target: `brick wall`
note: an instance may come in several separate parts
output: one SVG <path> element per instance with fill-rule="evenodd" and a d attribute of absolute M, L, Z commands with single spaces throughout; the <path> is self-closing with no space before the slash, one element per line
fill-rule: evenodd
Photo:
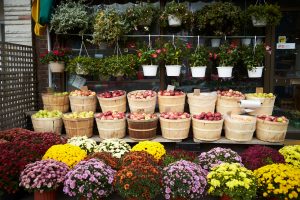
<path fill-rule="evenodd" d="M 31 12 L 31 0 L 4 0 L 4 12 L 5 34 L 5 41 L 8 42 L 25 45 L 32 46 L 32 33 Z"/>

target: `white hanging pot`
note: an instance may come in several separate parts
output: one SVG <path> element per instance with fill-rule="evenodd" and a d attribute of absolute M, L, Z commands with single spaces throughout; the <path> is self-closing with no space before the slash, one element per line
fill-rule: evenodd
<path fill-rule="evenodd" d="M 193 77 L 198 78 L 205 77 L 206 68 L 208 67 L 204 66 L 198 66 L 196 67 L 191 67 L 192 78 Z"/>
<path fill-rule="evenodd" d="M 248 70 L 248 74 L 249 78 L 258 78 L 262 77 L 263 70 L 264 66 L 260 66 L 262 67 L 256 67 L 251 70 Z"/>
<path fill-rule="evenodd" d="M 144 76 L 156 76 L 158 67 L 158 65 L 142 65 L 143 71 Z"/>
<path fill-rule="evenodd" d="M 178 76 L 180 75 L 181 65 L 166 65 L 166 70 L 167 76 Z"/>
<path fill-rule="evenodd" d="M 233 66 L 219 66 L 221 67 L 217 67 L 218 72 L 218 76 L 221 78 L 228 78 L 232 77 L 232 72 Z"/>
<path fill-rule="evenodd" d="M 177 27 L 181 26 L 182 22 L 182 20 L 174 15 L 168 15 L 168 23 L 170 27 Z"/>
<path fill-rule="evenodd" d="M 65 64 L 64 62 L 54 62 L 50 61 L 48 65 L 49 66 L 52 73 L 60 73 L 64 72 Z"/>
<path fill-rule="evenodd" d="M 247 46 L 249 46 L 251 43 L 251 38 L 243 38 L 242 41 L 242 45 Z"/>
<path fill-rule="evenodd" d="M 251 19 L 252 17 L 252 22 L 254 27 L 265 27 L 267 24 L 267 22 L 265 18 L 257 19 L 256 17 L 252 16 Z"/>
<path fill-rule="evenodd" d="M 219 47 L 220 45 L 221 39 L 211 39 L 211 46 L 214 47 Z"/>

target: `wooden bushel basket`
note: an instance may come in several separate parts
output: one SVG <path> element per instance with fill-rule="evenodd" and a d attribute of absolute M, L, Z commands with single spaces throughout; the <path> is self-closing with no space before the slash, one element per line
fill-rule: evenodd
<path fill-rule="evenodd" d="M 109 98 L 105 98 L 97 97 L 102 111 L 103 112 L 111 111 L 126 112 L 126 92 L 124 95 L 117 97 Z"/>
<path fill-rule="evenodd" d="M 92 137 L 93 133 L 93 129 L 94 119 L 93 117 L 89 118 L 77 118 L 75 119 L 71 118 L 67 118 L 63 117 L 64 127 L 65 125 L 66 133 L 67 137 L 69 138 L 77 136 L 83 136 Z"/>
<path fill-rule="evenodd" d="M 134 92 L 138 92 L 137 91 L 133 91 L 127 94 L 128 102 L 130 110 L 131 113 L 136 112 L 140 112 L 138 111 L 142 110 L 147 114 L 153 114 L 155 110 L 157 95 L 156 91 L 155 93 L 155 96 L 148 99 L 137 99 L 129 98 L 129 95 Z M 145 91 L 143 90 L 137 90 L 140 91 Z"/>
<path fill-rule="evenodd" d="M 188 138 L 191 121 L 191 117 L 186 119 L 176 119 L 178 120 L 165 119 L 161 117 L 160 116 L 160 121 L 162 136 L 163 137 L 167 139 L 173 140 L 184 139 Z"/>
<path fill-rule="evenodd" d="M 164 112 L 184 112 L 184 110 L 186 94 L 178 96 L 163 96 L 159 94 L 158 95 L 159 112 L 161 113 Z"/>
<path fill-rule="evenodd" d="M 246 95 L 246 99 L 249 100 L 258 100 L 263 104 L 260 107 L 255 109 L 254 111 L 249 113 L 251 115 L 272 115 L 275 101 L 276 97 L 268 98 L 261 98 L 253 97 L 249 95 Z"/>
<path fill-rule="evenodd" d="M 224 119 L 216 121 L 200 120 L 193 118 L 192 117 L 193 136 L 195 139 L 207 141 L 213 141 L 217 140 L 221 138 L 221 135 L 223 124 Z"/>
<path fill-rule="evenodd" d="M 134 120 L 127 118 L 128 125 L 129 135 L 131 139 L 139 141 L 142 140 L 150 140 L 155 138 L 156 136 L 157 127 L 158 117 L 155 118 L 147 120 Z"/>
<path fill-rule="evenodd" d="M 102 120 L 98 118 L 96 118 L 97 128 L 98 128 L 99 136 L 101 139 L 105 139 L 118 138 L 120 139 L 125 137 L 126 133 L 126 119 L 110 120 Z"/>
<path fill-rule="evenodd" d="M 256 128 L 256 119 L 255 117 L 240 115 L 231 115 L 231 117 L 229 116 L 225 117 L 225 137 L 228 139 L 236 141 L 248 141 L 252 140 L 254 132 Z M 243 118 L 246 120 L 244 121 L 237 119 L 231 118 L 234 117 Z"/>
<path fill-rule="evenodd" d="M 97 101 L 96 96 L 69 96 L 70 100 L 71 108 L 72 112 L 87 112 L 91 111 L 95 112 L 96 110 L 96 105 Z"/>
<path fill-rule="evenodd" d="M 188 96 L 188 102 L 191 115 L 203 113 L 201 112 L 210 112 L 214 113 L 217 97 L 217 95 L 216 94 L 208 93 L 200 93 L 200 95 L 194 95 L 194 93 L 190 93 L 186 96 Z"/>
<path fill-rule="evenodd" d="M 239 101 L 245 99 L 243 98 L 236 97 L 218 96 L 216 108 L 216 111 L 221 113 L 223 115 L 228 114 L 226 113 L 230 112 L 234 114 L 241 114 L 242 112 L 242 108 L 240 106 Z"/>
<path fill-rule="evenodd" d="M 50 93 L 43 93 L 42 95 L 42 99 L 44 107 L 44 109 L 50 111 L 57 110 L 61 112 L 65 113 L 69 111 L 69 96 L 67 95 L 60 96 L 56 96 Z"/>
<path fill-rule="evenodd" d="M 260 140 L 270 142 L 283 142 L 285 139 L 286 134 L 288 126 L 289 121 L 287 121 L 287 123 L 276 122 L 272 122 L 260 119 L 257 119 L 256 132 L 256 137 Z"/>
<path fill-rule="evenodd" d="M 37 118 L 31 117 L 33 126 L 35 132 L 52 132 L 57 134 L 60 135 L 62 130 L 62 119 L 61 117 L 47 118 Z"/>

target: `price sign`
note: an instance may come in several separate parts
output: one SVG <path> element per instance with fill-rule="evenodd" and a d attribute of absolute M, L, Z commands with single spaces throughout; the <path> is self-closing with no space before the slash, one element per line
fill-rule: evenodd
<path fill-rule="evenodd" d="M 69 80 L 69 84 L 72 85 L 72 86 L 80 89 L 81 87 L 85 85 L 86 81 L 86 79 L 80 76 L 76 75 L 72 75 Z"/>
<path fill-rule="evenodd" d="M 199 96 L 200 94 L 200 89 L 194 89 L 194 95 Z"/>
<path fill-rule="evenodd" d="M 175 87 L 176 86 L 170 85 L 167 86 L 167 91 L 174 91 Z"/>
<path fill-rule="evenodd" d="M 295 49 L 295 43 L 277 43 L 277 44 L 276 48 L 279 49 Z"/>

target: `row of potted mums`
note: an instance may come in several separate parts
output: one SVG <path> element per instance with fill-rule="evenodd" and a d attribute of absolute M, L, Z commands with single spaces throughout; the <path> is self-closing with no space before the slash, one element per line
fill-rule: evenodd
<path fill-rule="evenodd" d="M 297 199 L 299 191 L 300 172 L 299 168 L 299 159 L 292 159 L 298 154 L 300 149 L 299 145 L 283 147 L 279 151 L 265 146 L 251 146 L 240 154 L 230 149 L 217 147 L 197 155 L 196 153 L 179 150 L 166 151 L 164 145 L 158 142 L 146 141 L 140 142 L 132 147 L 122 140 L 116 139 L 103 140 L 98 146 L 93 140 L 82 137 L 75 137 L 68 140 L 66 144 L 62 143 L 51 146 L 42 156 L 41 160 L 27 164 L 20 172 L 20 186 L 27 190 L 35 192 L 34 200 L 56 200 L 56 193 L 63 187 L 63 192 L 69 196 L 88 200 L 108 198 L 116 191 L 123 199 L 136 199 L 146 200 L 155 199 L 160 196 L 164 199 L 194 199 L 205 198 L 211 195 L 223 199 L 241 199 L 250 200 L 258 197 L 277 199 Z M 288 184 L 288 189 L 280 189 Z"/>

